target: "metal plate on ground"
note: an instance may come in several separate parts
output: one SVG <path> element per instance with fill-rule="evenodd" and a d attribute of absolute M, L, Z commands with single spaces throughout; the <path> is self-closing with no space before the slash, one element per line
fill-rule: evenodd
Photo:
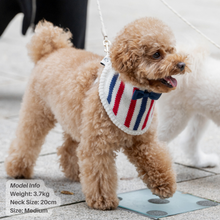
<path fill-rule="evenodd" d="M 157 196 L 153 195 L 149 189 L 142 189 L 140 190 L 134 191 L 118 194 L 118 198 L 120 199 L 119 207 L 130 210 L 131 211 L 136 212 L 149 217 L 153 219 L 156 219 L 188 212 L 201 209 L 207 208 L 213 206 L 219 205 L 219 203 L 208 200 L 188 194 L 185 194 L 181 192 L 177 191 L 172 198 L 166 199 L 161 199 Z"/>

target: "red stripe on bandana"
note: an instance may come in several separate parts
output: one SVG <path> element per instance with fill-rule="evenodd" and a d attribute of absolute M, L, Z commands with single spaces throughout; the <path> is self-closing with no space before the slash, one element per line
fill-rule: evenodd
<path fill-rule="evenodd" d="M 124 82 L 121 82 L 117 93 L 113 109 L 114 114 L 117 115 L 117 114 L 119 107 L 119 106 L 121 99 L 125 86 Z"/>
<path fill-rule="evenodd" d="M 130 126 L 131 119 L 132 119 L 136 104 L 137 100 L 135 100 L 131 99 L 130 105 L 128 111 L 126 119 L 124 125 L 129 128 Z M 134 91 L 138 89 L 139 88 L 135 88 L 134 86 L 133 91 L 134 94 Z"/>
<path fill-rule="evenodd" d="M 149 116 L 153 105 L 154 104 L 154 100 L 151 100 L 151 102 L 149 110 L 145 119 L 144 123 L 142 127 L 142 130 L 145 128 L 148 121 Z"/>

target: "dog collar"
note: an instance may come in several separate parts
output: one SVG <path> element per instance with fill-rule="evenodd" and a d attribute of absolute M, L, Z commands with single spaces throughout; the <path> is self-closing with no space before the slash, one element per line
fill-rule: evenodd
<path fill-rule="evenodd" d="M 141 89 L 134 86 L 128 83 L 123 82 L 120 78 L 120 74 L 115 71 L 112 67 L 111 63 L 110 58 L 106 56 L 100 63 L 105 66 L 102 73 L 101 73 L 99 85 L 99 95 L 103 106 L 108 115 L 113 123 L 119 128 L 126 133 L 132 135 L 140 135 L 146 132 L 150 125 L 152 120 L 155 104 L 155 100 L 159 99 L 161 94 L 141 90 Z"/>

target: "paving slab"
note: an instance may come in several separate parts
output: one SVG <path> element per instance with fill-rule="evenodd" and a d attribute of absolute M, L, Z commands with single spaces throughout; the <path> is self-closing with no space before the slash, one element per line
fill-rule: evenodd
<path fill-rule="evenodd" d="M 68 204 L 85 200 L 84 196 L 81 190 L 81 184 L 73 182 L 64 177 L 64 175 L 59 168 L 59 164 L 57 155 L 53 154 L 51 155 L 40 156 L 37 161 L 34 171 L 33 179 L 40 179 L 44 181 L 46 186 L 53 189 L 56 195 L 61 198 L 61 204 Z M 118 164 L 121 164 L 117 162 L 119 184 L 118 187 L 118 193 L 126 192 L 135 190 L 140 189 L 146 188 L 145 184 L 138 177 L 134 167 L 133 176 L 129 171 L 127 176 L 126 173 L 129 170 L 125 170 L 126 172 L 122 172 L 122 167 Z M 195 169 L 192 169 L 178 165 L 176 165 L 177 169 L 177 172 L 180 172 L 179 180 L 181 181 L 196 178 L 206 177 L 208 175 L 214 175 L 203 171 L 199 172 L 195 172 Z M 3 192 L 2 197 L 0 197 L 0 201 L 5 201 L 5 197 L 4 194 L 6 185 L 5 184 L 6 181 L 11 179 L 6 174 L 4 168 L 4 164 L 0 164 L 1 170 L 0 170 L 2 182 L 1 180 L 1 189 Z M 124 160 L 124 167 L 128 168 L 134 166 L 125 160 L 126 159 L 125 155 L 119 155 L 120 162 Z M 61 191 L 69 191 L 74 193 L 73 196 L 61 194 Z"/>
<path fill-rule="evenodd" d="M 0 156 L 0 162 L 2 162 L 4 161 L 6 156 L 11 142 L 15 136 L 15 134 L 17 126 L 17 122 L 11 120 L 1 119 L 0 120 L 0 131 L 1 129 L 0 136 L 0 143 L 1 147 Z M 48 134 L 42 147 L 42 149 L 40 155 L 55 153 L 57 152 L 57 147 L 61 146 L 63 142 L 62 133 L 60 132 L 58 132 L 62 129 L 58 126 Z"/>
<path fill-rule="evenodd" d="M 8 84 L 2 85 L 0 85 L 0 118 L 6 118 L 14 116 L 18 116 L 20 110 L 22 98 L 26 87 L 26 82 L 20 82 L 17 80 L 9 79 L 8 82 Z"/>
<path fill-rule="evenodd" d="M 205 178 L 203 177 L 213 176 L 214 174 L 212 173 L 197 169 L 184 166 L 177 164 L 176 165 L 175 163 L 174 168 L 176 172 L 177 177 L 176 178 L 178 183 L 196 179 Z"/>
<path fill-rule="evenodd" d="M 32 179 L 40 179 L 44 181 L 46 186 L 53 189 L 56 195 L 61 198 L 61 204 L 68 204 L 85 200 L 84 196 L 81 190 L 81 184 L 72 181 L 67 179 L 61 171 L 59 167 L 59 164 L 57 155 L 48 155 L 44 156 L 40 156 L 37 161 L 34 171 L 34 175 Z M 129 181 L 124 180 L 120 180 L 120 175 L 119 178 L 119 183 L 118 192 L 122 192 L 139 189 L 147 187 L 143 183 L 139 178 L 135 178 Z M 6 175 L 4 168 L 4 164 L 0 164 L 1 182 L 1 188 L 2 192 L 0 197 L 0 201 L 4 204 L 5 199 L 5 195 L 6 181 L 12 179 Z M 67 195 L 61 194 L 61 191 L 69 191 L 74 193 L 74 195 Z M 4 212 L 3 212 L 2 216 L 4 216 Z"/>
<path fill-rule="evenodd" d="M 164 218 L 160 219 L 162 220 L 218 220 L 220 215 L 220 206 L 215 206 L 217 207 L 213 207 L 200 210 L 186 213 L 173 216 Z"/>
<path fill-rule="evenodd" d="M 61 198 L 61 204 L 67 204 L 85 200 L 84 196 L 81 189 L 81 184 L 77 182 L 74 182 L 66 178 L 59 168 L 58 158 L 57 155 L 48 155 L 46 156 L 42 156 L 38 158 L 34 171 L 34 174 L 32 180 L 36 180 L 38 179 L 43 180 L 46 186 L 46 187 L 50 188 L 54 190 L 55 195 Z M 8 180 L 12 180 L 12 178 L 8 177 L 5 171 L 4 164 L 0 164 L 0 187 L 1 185 L 0 201 L 4 206 L 5 207 L 5 199 L 6 181 Z M 69 191 L 73 193 L 73 195 L 70 195 L 62 194 L 61 191 Z M 0 216 L 5 216 L 5 208 L 2 211 L 0 208 Z"/>
<path fill-rule="evenodd" d="M 61 170 L 59 166 L 58 156 L 56 155 L 46 155 L 48 156 L 43 156 L 39 157 L 37 161 L 33 178 L 36 179 L 40 179 L 44 181 L 46 186 L 53 189 L 56 195 L 60 197 L 61 199 L 61 204 L 66 204 L 85 200 L 84 196 L 81 189 L 81 184 L 78 182 L 74 182 L 66 178 Z M 61 191 L 69 191 L 73 193 L 73 195 L 66 195 L 61 193 Z"/>
<path fill-rule="evenodd" d="M 177 185 L 177 189 L 182 192 L 187 193 L 203 198 L 211 200 L 218 202 L 220 202 L 220 189 L 219 185 L 220 181 L 220 175 L 216 175 L 212 176 L 195 180 L 179 183 Z"/>
<path fill-rule="evenodd" d="M 54 217 L 54 219 L 59 219 L 60 213 L 64 213 L 66 211 L 71 218 L 75 220 L 94 219 L 100 220 L 104 219 L 113 220 L 111 219 L 118 220 L 116 219 L 120 220 L 123 219 L 128 220 L 126 219 L 132 220 L 136 219 L 145 220 L 149 219 L 148 217 L 142 216 L 138 214 L 128 211 L 118 208 L 116 210 L 106 211 L 101 211 L 92 209 L 87 206 L 86 203 L 82 203 L 78 204 L 69 206 L 66 206 L 64 210 L 62 206 L 62 208 L 59 208 L 53 211 L 52 217 Z"/>
<path fill-rule="evenodd" d="M 0 162 L 3 162 L 5 159 L 11 141 L 15 135 L 16 123 L 12 122 L 8 120 L 2 119 L 0 119 L 0 144 L 1 148 L 0 155 Z"/>
<path fill-rule="evenodd" d="M 129 162 L 126 156 L 126 155 L 121 152 L 120 151 L 117 155 L 116 163 L 118 170 L 118 175 L 121 181 L 121 183 L 120 183 L 124 191 L 129 191 L 129 185 L 126 185 L 126 182 L 129 182 L 129 184 L 132 184 L 132 188 L 136 188 L 133 185 L 139 186 L 135 189 L 141 188 L 145 188 L 145 186 L 140 179 L 136 176 L 138 176 L 138 174 L 134 165 Z M 177 178 L 177 182 L 181 182 L 201 178 L 214 175 L 213 173 L 202 170 L 196 168 L 192 168 L 178 164 L 174 164 L 174 168 L 176 172 Z"/>
<path fill-rule="evenodd" d="M 32 218 L 36 220 L 40 219 L 44 220 L 49 219 L 55 219 L 53 220 L 59 219 L 70 220 L 68 219 L 81 220 L 91 219 L 94 220 L 100 220 L 104 219 L 109 220 L 119 220 L 123 219 L 136 220 L 145 220 L 150 219 L 150 218 L 128 211 L 119 208 L 115 210 L 107 211 L 103 211 L 93 210 L 89 208 L 86 204 L 87 203 L 77 203 L 79 204 L 75 204 L 56 208 L 54 208 L 52 214 L 50 218 L 43 218 L 45 217 L 37 218 Z M 202 210 L 195 211 L 164 218 L 161 218 L 161 220 L 217 220 L 219 215 L 220 215 L 220 207 L 216 205 L 216 207 L 207 208 Z M 15 216 L 9 218 L 18 220 L 21 219 L 29 219 L 27 218 L 29 217 L 25 218 L 25 214 L 21 216 Z"/>
<path fill-rule="evenodd" d="M 150 218 L 128 211 L 118 208 L 115 210 L 106 211 L 96 210 L 89 208 L 85 202 L 81 203 L 60 207 L 51 209 L 53 210 L 53 211 L 51 216 L 47 218 L 42 217 L 34 218 L 36 220 L 40 219 L 41 220 L 52 219 L 54 220 L 59 219 L 68 220 L 72 219 L 77 220 L 129 220 L 135 220 L 137 219 L 142 220 L 146 220 L 150 219 Z M 30 217 L 25 217 L 25 215 L 15 216 L 9 218 L 12 219 L 17 219 L 15 220 L 24 219 L 30 219 Z"/>
<path fill-rule="evenodd" d="M 5 199 L 6 201 L 6 183 L 7 181 L 5 172 L 3 171 L 4 169 L 1 163 L 0 166 L 0 174 L 1 172 L 0 179 L 0 218 L 4 216 L 5 216 L 6 203 Z"/>

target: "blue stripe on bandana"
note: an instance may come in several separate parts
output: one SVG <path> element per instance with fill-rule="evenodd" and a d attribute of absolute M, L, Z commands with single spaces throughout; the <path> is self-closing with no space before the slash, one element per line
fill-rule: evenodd
<path fill-rule="evenodd" d="M 147 102 L 148 98 L 146 97 L 144 97 L 141 104 L 140 110 L 135 123 L 133 130 L 137 130 L 139 126 L 144 113 L 145 113 Z"/>
<path fill-rule="evenodd" d="M 110 105 L 111 102 L 113 90 L 114 88 L 119 75 L 120 74 L 115 74 L 112 79 L 110 84 L 109 91 L 107 99 L 107 100 Z"/>

